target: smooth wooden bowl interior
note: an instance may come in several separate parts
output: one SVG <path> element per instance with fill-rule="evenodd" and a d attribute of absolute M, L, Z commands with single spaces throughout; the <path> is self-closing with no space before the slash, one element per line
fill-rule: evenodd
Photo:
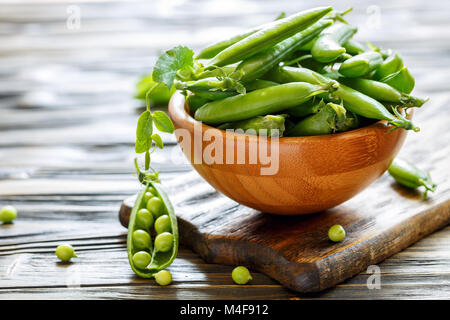
<path fill-rule="evenodd" d="M 191 117 L 184 97 L 179 91 L 172 96 L 169 105 L 169 113 L 175 126 L 177 140 L 187 158 L 198 173 L 217 190 L 239 203 L 267 213 L 286 215 L 295 215 L 317 213 L 340 204 L 362 191 L 384 173 L 400 149 L 406 136 L 406 130 L 400 129 L 388 132 L 389 128 L 385 121 L 380 121 L 365 127 L 346 132 L 320 136 L 302 137 L 283 137 L 278 139 L 278 169 L 275 174 L 263 175 L 261 170 L 274 171 L 277 151 L 273 154 L 271 165 L 262 161 L 250 163 L 250 150 L 256 150 L 263 143 L 270 151 L 275 140 L 256 136 L 226 132 L 201 123 Z M 223 152 L 211 151 L 212 141 L 220 141 Z M 246 162 L 239 165 L 237 156 L 238 152 L 245 155 Z"/>

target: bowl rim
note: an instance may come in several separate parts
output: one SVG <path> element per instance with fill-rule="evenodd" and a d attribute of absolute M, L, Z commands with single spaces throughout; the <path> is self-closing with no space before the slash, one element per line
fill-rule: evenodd
<path fill-rule="evenodd" d="M 202 132 L 213 129 L 230 138 L 235 137 L 239 139 L 246 139 L 258 141 L 260 139 L 271 140 L 273 137 L 266 137 L 233 132 L 234 131 L 228 131 L 211 126 L 199 121 L 192 117 L 186 108 L 189 106 L 185 97 L 178 89 L 172 96 L 169 102 L 168 110 L 171 117 L 190 126 L 194 130 L 195 126 L 201 125 Z M 280 137 L 276 138 L 279 142 L 290 143 L 295 143 L 309 141 L 340 140 L 344 138 L 347 138 L 367 135 L 368 131 L 377 131 L 382 130 L 387 132 L 393 126 L 388 124 L 386 120 L 381 120 L 363 127 L 343 132 L 322 135 L 291 137 Z M 408 118 L 412 117 L 413 111 L 412 109 L 408 114 Z"/>

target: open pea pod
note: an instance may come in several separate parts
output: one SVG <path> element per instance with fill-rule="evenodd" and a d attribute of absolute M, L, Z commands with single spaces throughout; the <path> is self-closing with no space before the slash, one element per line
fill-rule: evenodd
<path fill-rule="evenodd" d="M 168 267 L 173 262 L 177 255 L 178 251 L 179 240 L 177 222 L 173 207 L 168 197 L 162 188 L 161 185 L 155 182 L 148 182 L 143 190 L 138 195 L 130 216 L 128 228 L 127 247 L 129 262 L 132 269 L 139 277 L 146 278 L 152 278 L 155 273 Z M 153 248 L 152 241 L 145 242 L 145 248 L 140 244 L 144 241 L 139 242 L 140 239 L 134 238 L 138 235 L 134 232 L 140 230 L 141 235 L 143 230 L 150 235 L 155 233 L 153 228 L 153 215 L 159 216 L 164 215 L 169 215 L 171 228 L 170 233 L 173 235 L 170 250 L 163 252 L 157 250 Z M 158 213 L 147 211 L 147 202 L 154 198 L 160 199 L 162 204 L 158 209 Z M 141 221 L 144 213 L 150 213 L 151 215 L 147 221 L 152 221 L 147 223 Z"/>

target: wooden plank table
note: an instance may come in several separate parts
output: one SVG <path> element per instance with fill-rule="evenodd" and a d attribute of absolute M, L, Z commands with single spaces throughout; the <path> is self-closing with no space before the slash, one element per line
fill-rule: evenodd
<path fill-rule="evenodd" d="M 167 288 L 135 277 L 128 265 L 125 248 L 126 230 L 117 221 L 117 211 L 123 199 L 135 193 L 139 186 L 132 172 L 134 130 L 140 104 L 132 99 L 134 83 L 139 75 L 149 71 L 160 49 L 183 43 L 195 49 L 217 38 L 273 18 L 281 9 L 290 13 L 310 6 L 328 4 L 324 1 L 302 3 L 287 0 L 277 1 L 181 1 L 169 5 L 163 1 L 20 1 L 0 3 L 0 205 L 12 204 L 18 208 L 19 216 L 14 225 L 0 226 L 0 299 L 232 299 L 357 299 L 450 298 L 450 227 L 446 227 L 381 263 L 381 290 L 368 290 L 366 283 L 371 273 L 365 272 L 331 289 L 317 294 L 301 295 L 284 288 L 266 276 L 255 272 L 251 285 L 237 286 L 230 280 L 231 266 L 208 264 L 187 248 L 181 247 L 179 256 L 171 267 L 175 282 Z M 419 125 L 429 120 L 437 110 L 449 118 L 444 106 L 450 101 L 448 75 L 450 68 L 450 18 L 447 14 L 450 4 L 440 1 L 384 1 L 373 6 L 371 1 L 339 1 L 339 10 L 352 5 L 355 9 L 348 19 L 359 26 L 359 36 L 382 46 L 399 50 L 416 79 L 416 94 L 432 98 L 424 109 L 417 112 L 415 120 Z M 162 181 L 169 181 L 191 170 L 171 136 L 163 135 L 167 148 L 155 154 L 153 165 L 162 171 Z M 426 169 L 433 170 L 433 163 L 426 162 L 430 153 L 441 160 L 449 157 L 440 150 L 427 150 L 427 139 L 441 139 L 443 145 L 449 142 L 449 134 L 445 132 L 439 138 L 422 133 L 408 136 L 405 147 L 423 145 L 423 150 L 412 159 Z M 58 264 L 53 252 L 59 242 L 69 242 L 76 247 L 79 257 L 70 265 Z M 67 19 L 77 12 L 81 13 L 80 28 L 67 28 Z M 432 172 L 439 183 L 439 172 Z"/>

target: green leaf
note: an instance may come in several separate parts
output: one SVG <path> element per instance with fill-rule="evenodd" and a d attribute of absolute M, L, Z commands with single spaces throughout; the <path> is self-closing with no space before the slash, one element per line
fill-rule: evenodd
<path fill-rule="evenodd" d="M 164 83 L 169 89 L 171 88 L 176 75 L 178 71 L 182 71 L 193 67 L 194 61 L 193 57 L 195 53 L 187 47 L 183 46 L 178 46 L 167 51 L 159 57 L 157 61 L 153 70 L 152 76 L 154 81 Z"/>
<path fill-rule="evenodd" d="M 154 134 L 151 136 L 156 145 L 157 146 L 161 149 L 163 149 L 163 142 L 161 138 L 158 134 Z"/>
<path fill-rule="evenodd" d="M 152 116 L 150 111 L 146 111 L 141 114 L 138 120 L 136 132 L 136 136 L 135 153 L 141 153 L 145 152 L 151 148 L 152 144 L 152 140 L 151 136 L 153 131 L 153 125 Z"/>
<path fill-rule="evenodd" d="M 155 111 L 152 115 L 154 123 L 157 129 L 163 132 L 172 133 L 174 132 L 174 126 L 171 120 L 165 112 L 159 111 Z"/>

